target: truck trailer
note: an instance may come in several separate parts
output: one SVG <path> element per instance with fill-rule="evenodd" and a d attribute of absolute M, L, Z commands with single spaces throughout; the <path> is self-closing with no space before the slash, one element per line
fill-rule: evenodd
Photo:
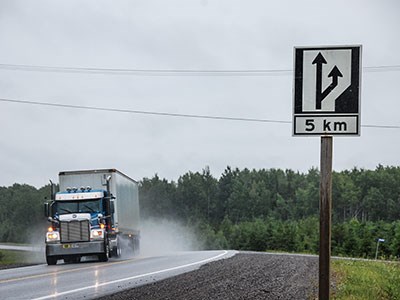
<path fill-rule="evenodd" d="M 59 173 L 59 192 L 55 192 L 55 186 L 51 183 L 51 200 L 44 203 L 45 214 L 51 224 L 46 233 L 46 260 L 48 265 L 54 265 L 62 258 L 66 263 L 73 262 L 79 262 L 83 256 L 97 256 L 100 261 L 107 261 L 111 257 L 119 257 L 123 251 L 128 251 L 134 254 L 138 254 L 140 247 L 140 222 L 138 188 L 137 182 L 116 169 L 101 169 L 97 170 L 65 171 Z"/>

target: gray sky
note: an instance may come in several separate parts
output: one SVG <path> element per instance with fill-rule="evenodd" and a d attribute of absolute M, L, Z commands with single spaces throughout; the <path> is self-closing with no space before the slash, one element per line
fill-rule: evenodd
<path fill-rule="evenodd" d="M 399 108 L 400 60 L 399 56 L 400 2 L 396 0 L 324 1 L 145 0 L 113 1 L 62 0 L 58 1 L 0 0 L 0 98 L 109 108 L 186 114 L 252 118 L 292 121 L 292 75 L 294 46 L 343 45 L 361 44 L 363 65 L 361 106 L 362 125 L 400 125 Z M 304 172 L 319 165 L 320 141 L 319 137 L 292 137 L 292 124 L 209 120 L 74 109 L 0 102 L 0 186 L 8 186 L 15 182 L 43 186 L 50 179 L 57 181 L 58 171 L 65 170 L 104 168 L 116 168 L 136 179 L 158 175 L 173 181 L 188 171 L 201 171 L 206 165 L 217 178 L 228 165 L 241 168 L 288 168 Z M 399 166 L 400 160 L 400 130 L 362 127 L 360 137 L 334 137 L 334 169 L 338 171 L 355 167 L 373 169 L 379 164 Z M 260 76 L 250 76 L 227 73 L 221 75 L 193 73 L 181 75 L 150 72 L 112 73 L 68 72 L 5 68 L 4 64 L 63 67 L 155 70 L 285 70 L 277 73 L 264 73 Z M 398 66 L 389 68 L 369 68 L 367 67 Z"/>

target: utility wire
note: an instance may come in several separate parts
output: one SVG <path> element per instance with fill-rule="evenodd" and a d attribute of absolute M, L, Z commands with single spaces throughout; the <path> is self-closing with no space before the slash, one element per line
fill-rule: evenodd
<path fill-rule="evenodd" d="M 290 69 L 207 69 L 202 70 L 198 69 L 143 69 L 109 68 L 72 67 L 62 67 L 39 65 L 9 64 L 0 64 L 0 69 L 20 71 L 50 72 L 61 73 L 82 73 L 110 75 L 127 75 L 150 76 L 232 76 L 270 76 L 291 75 L 294 71 Z M 400 65 L 383 65 L 379 66 L 363 67 L 364 72 L 385 72 L 400 71 Z"/>
<path fill-rule="evenodd" d="M 92 74 L 115 75 L 128 75 L 151 76 L 188 76 L 192 75 L 199 76 L 197 75 L 212 76 L 271 76 L 292 74 L 292 70 L 288 69 L 287 70 L 283 69 L 259 70 L 244 69 L 232 70 L 222 70 L 210 69 L 206 70 L 190 69 L 136 69 L 114 68 L 100 68 L 78 67 L 57 67 L 51 66 L 29 65 L 0 64 L 1 69 L 24 71 L 50 72 L 61 73 L 87 73 Z"/>
<path fill-rule="evenodd" d="M 126 113 L 137 114 L 152 115 L 161 116 L 178 117 L 187 118 L 210 119 L 220 120 L 239 121 L 253 122 L 276 123 L 284 123 L 290 124 L 290 121 L 263 119 L 252 118 L 230 117 L 216 116 L 204 115 L 190 114 L 170 113 L 164 112 L 146 111 L 125 109 L 109 108 L 90 106 L 74 105 L 55 103 L 42 102 L 22 100 L 0 98 L 0 102 L 9 102 L 21 104 L 35 105 L 56 107 L 78 109 L 91 110 L 111 112 Z"/>
<path fill-rule="evenodd" d="M 270 123 L 287 124 L 291 124 L 292 121 L 267 119 L 253 118 L 233 117 L 190 114 L 171 113 L 165 112 L 146 111 L 138 110 L 123 109 L 113 108 L 109 108 L 92 106 L 72 105 L 68 104 L 54 103 L 34 101 L 11 99 L 5 98 L 0 98 L 0 102 L 8 102 L 20 104 L 31 105 L 45 106 L 62 108 L 66 108 L 88 110 L 111 112 L 137 114 L 150 115 L 163 116 L 185 118 L 210 119 L 217 120 L 237 121 L 248 122 Z M 361 125 L 361 127 L 369 128 L 392 129 L 400 129 L 400 125 L 373 125 Z"/>

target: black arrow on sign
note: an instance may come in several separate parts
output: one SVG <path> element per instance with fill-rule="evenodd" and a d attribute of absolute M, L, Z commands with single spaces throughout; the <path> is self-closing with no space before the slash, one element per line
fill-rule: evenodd
<path fill-rule="evenodd" d="M 322 97 L 322 66 L 327 63 L 325 59 L 321 53 L 319 52 L 315 59 L 313 60 L 312 64 L 316 64 L 316 109 L 321 109 Z"/>
<path fill-rule="evenodd" d="M 328 77 L 332 77 L 332 82 L 322 93 L 322 70 L 323 64 L 327 64 L 326 60 L 325 59 L 321 53 L 319 52 L 315 59 L 313 60 L 312 64 L 316 64 L 316 109 L 321 109 L 322 102 L 332 91 L 338 84 L 338 77 L 343 77 L 343 76 L 339 69 L 335 65 L 334 67 L 328 75 Z"/>
<path fill-rule="evenodd" d="M 326 98 L 329 93 L 338 85 L 338 77 L 343 77 L 342 73 L 340 71 L 337 67 L 336 64 L 334 67 L 328 75 L 328 77 L 332 77 L 332 82 L 321 95 L 321 101 Z"/>

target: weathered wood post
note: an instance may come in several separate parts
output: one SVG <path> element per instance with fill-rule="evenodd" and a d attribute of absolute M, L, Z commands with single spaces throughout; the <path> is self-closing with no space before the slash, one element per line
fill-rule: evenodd
<path fill-rule="evenodd" d="M 332 136 L 321 136 L 321 151 L 320 170 L 321 174 L 320 189 L 320 238 L 319 261 L 319 300 L 328 300 L 330 297 L 330 268 L 331 246 L 331 214 L 332 192 L 332 164 L 333 140 Z"/>

